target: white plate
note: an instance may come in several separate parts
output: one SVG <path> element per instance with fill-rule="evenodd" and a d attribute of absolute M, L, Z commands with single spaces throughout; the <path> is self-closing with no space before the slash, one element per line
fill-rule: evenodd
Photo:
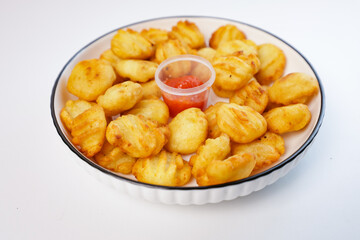
<path fill-rule="evenodd" d="M 251 192 L 259 190 L 274 182 L 290 171 L 304 154 L 319 130 L 324 114 L 324 93 L 322 85 L 315 71 L 310 64 L 297 50 L 279 38 L 270 33 L 256 27 L 236 21 L 227 19 L 207 17 L 167 17 L 139 22 L 120 28 L 130 28 L 139 31 L 145 28 L 159 28 L 169 30 L 180 20 L 188 20 L 196 23 L 205 37 L 207 43 L 212 33 L 219 27 L 226 24 L 232 24 L 244 31 L 248 39 L 253 40 L 256 44 L 271 43 L 282 49 L 286 56 L 287 62 L 284 75 L 293 72 L 301 72 L 309 74 L 318 80 L 320 87 L 320 93 L 315 96 L 308 105 L 312 115 L 311 121 L 307 127 L 301 131 L 284 134 L 285 146 L 286 150 L 278 162 L 258 172 L 253 173 L 250 177 L 237 181 L 214 186 L 198 187 L 194 180 L 183 187 L 166 187 L 137 182 L 133 175 L 124 175 L 115 173 L 103 168 L 84 156 L 70 141 L 71 137 L 63 127 L 59 114 L 68 99 L 77 99 L 66 90 L 66 83 L 74 66 L 80 61 L 99 57 L 101 53 L 110 48 L 110 42 L 117 29 L 98 38 L 87 45 L 74 55 L 66 64 L 60 73 L 54 85 L 51 98 L 51 111 L 54 124 L 61 138 L 73 153 L 77 161 L 96 177 L 119 190 L 124 190 L 130 195 L 144 198 L 151 201 L 157 201 L 169 204 L 199 204 L 219 202 L 250 194 Z M 212 93 L 209 98 L 211 103 L 220 100 Z"/>

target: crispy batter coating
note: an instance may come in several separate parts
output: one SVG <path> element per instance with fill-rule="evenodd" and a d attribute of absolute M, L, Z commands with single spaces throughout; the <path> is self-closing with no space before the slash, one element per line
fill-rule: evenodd
<path fill-rule="evenodd" d="M 207 166 L 213 161 L 218 160 L 223 160 L 230 152 L 230 138 L 226 134 L 222 134 L 222 135 L 214 139 L 207 139 L 204 145 L 201 146 L 197 149 L 196 154 L 191 157 L 189 162 L 192 167 L 192 173 L 195 178 L 199 186 L 209 185 L 209 181 L 206 170 Z"/>
<path fill-rule="evenodd" d="M 244 86 L 252 77 L 253 69 L 245 62 L 241 59 L 235 56 L 229 56 L 225 57 L 217 57 L 213 60 L 212 64 L 216 73 L 215 85 L 216 85 L 222 89 L 232 91 L 237 90 Z"/>
<path fill-rule="evenodd" d="M 212 86 L 212 89 L 215 94 L 219 97 L 226 98 L 230 98 L 235 92 L 236 91 L 226 90 L 221 88 L 221 87 L 214 83 Z"/>
<path fill-rule="evenodd" d="M 197 55 L 202 57 L 206 59 L 210 62 L 212 62 L 212 61 L 216 54 L 216 50 L 212 48 L 208 47 L 203 47 L 205 48 L 202 48 L 197 51 Z"/>
<path fill-rule="evenodd" d="M 253 170 L 258 170 L 265 167 L 270 165 L 278 160 L 285 151 L 285 146 L 283 138 L 279 135 L 274 133 L 268 132 L 258 140 L 254 141 L 250 143 L 243 144 L 235 143 L 232 144 L 232 154 L 236 155 L 237 154 L 246 153 L 251 153 L 255 156 L 256 164 Z"/>
<path fill-rule="evenodd" d="M 76 145 L 80 145 L 80 151 L 87 157 L 92 157 L 101 150 L 105 140 L 105 135 L 106 127 L 107 123 L 104 111 L 101 107 L 96 104 L 90 108 L 85 111 L 74 118 L 72 126 L 71 134 L 73 137 L 72 142 Z"/>
<path fill-rule="evenodd" d="M 196 108 L 189 108 L 179 113 L 169 124 L 170 133 L 170 137 L 168 142 L 165 147 L 168 151 L 172 152 L 176 152 L 182 154 L 189 154 L 195 152 L 200 145 L 204 142 L 207 136 L 208 128 L 208 123 L 205 115 L 200 109 Z"/>
<path fill-rule="evenodd" d="M 150 79 L 154 79 L 154 77 L 158 64 L 154 62 L 150 61 L 140 60 L 132 60 L 128 59 L 130 60 L 122 60 L 118 61 L 115 67 L 116 71 L 121 77 L 130 79 L 131 80 L 137 82 L 146 82 L 150 80 Z"/>
<path fill-rule="evenodd" d="M 275 108 L 263 114 L 266 120 L 268 125 L 268 129 L 272 132 L 279 134 L 300 130 L 306 126 L 310 122 L 311 118 L 311 113 L 306 104 L 294 104 L 294 105 L 290 105 L 282 107 Z"/>
<path fill-rule="evenodd" d="M 252 108 L 261 114 L 265 109 L 267 105 L 269 100 L 267 91 L 254 79 L 253 80 L 243 87 L 235 92 L 233 96 L 230 97 L 230 103 L 234 103 L 238 104 L 242 106 L 248 106 Z"/>
<path fill-rule="evenodd" d="M 116 79 L 116 76 L 111 64 L 104 60 L 96 59 L 89 60 L 85 60 L 78 63 L 76 65 L 73 69 L 67 83 L 67 88 L 69 92 L 81 99 L 88 101 L 92 101 L 96 100 L 98 96 L 102 94 L 113 84 Z"/>
<path fill-rule="evenodd" d="M 142 88 L 143 95 L 143 99 L 147 99 L 157 97 L 155 98 L 160 98 L 161 96 L 161 91 L 157 84 L 156 84 L 155 80 L 152 80 L 144 83 L 140 83 L 140 84 Z"/>
<path fill-rule="evenodd" d="M 162 100 L 158 99 L 144 99 L 139 102 L 130 110 L 124 113 L 127 114 L 132 114 L 138 116 L 142 115 L 142 116 L 153 121 L 157 121 L 159 124 L 163 124 L 163 125 L 167 124 L 169 117 L 169 109 L 168 107 Z"/>
<path fill-rule="evenodd" d="M 136 177 L 138 181 L 153 184 L 167 186 L 182 186 L 189 182 L 191 178 L 191 168 L 187 162 L 183 160 L 180 154 L 174 153 L 170 153 L 164 150 L 155 156 L 147 158 L 138 159 L 133 168 L 132 173 Z"/>
<path fill-rule="evenodd" d="M 259 72 L 255 76 L 259 83 L 263 85 L 267 85 L 271 83 L 281 77 L 284 71 L 286 63 L 286 58 L 282 50 L 276 46 L 272 44 L 263 44 L 258 46 L 258 55 L 261 63 Z"/>
<path fill-rule="evenodd" d="M 179 39 L 180 41 L 184 42 L 191 48 L 198 49 L 205 46 L 205 42 L 203 34 L 200 31 L 196 24 L 192 22 L 190 22 L 186 20 L 187 21 L 179 21 L 176 25 L 172 27 L 172 31 L 169 34 L 170 37 L 175 39 Z"/>
<path fill-rule="evenodd" d="M 158 127 L 157 123 L 144 118 L 129 114 L 130 115 L 124 115 L 110 122 L 106 130 L 106 137 L 109 143 L 114 146 L 120 147 L 121 150 L 126 153 L 130 156 L 137 158 L 143 158 L 155 155 L 160 152 L 162 148 L 167 141 L 169 134 L 169 129 L 166 127 Z"/>
<path fill-rule="evenodd" d="M 209 106 L 204 112 L 206 116 L 208 123 L 208 136 L 211 138 L 216 138 L 220 136 L 221 134 L 222 133 L 217 124 L 217 121 L 216 114 L 219 108 L 224 104 L 227 104 L 223 102 L 218 102 L 213 105 Z"/>
<path fill-rule="evenodd" d="M 157 46 L 155 54 L 155 58 L 154 60 L 158 63 L 160 63 L 168 58 L 175 56 L 181 55 L 183 54 L 187 54 L 188 52 L 185 46 L 177 39 L 169 39 L 169 40 L 159 43 Z"/>
<path fill-rule="evenodd" d="M 220 27 L 213 33 L 209 42 L 211 48 L 217 49 L 218 47 L 221 43 L 237 39 L 240 40 L 246 39 L 246 35 L 240 30 L 235 26 L 233 25 L 228 24 Z"/>
<path fill-rule="evenodd" d="M 152 28 L 148 29 L 143 29 L 140 33 L 141 35 L 154 44 L 157 44 L 164 41 L 168 40 L 168 31 L 160 29 Z"/>
<path fill-rule="evenodd" d="M 250 107 L 246 106 L 240 106 L 233 103 L 223 104 L 218 110 L 216 114 L 217 116 L 217 123 L 221 131 L 229 135 L 232 141 L 239 143 L 248 143 L 261 136 L 266 132 L 267 127 L 267 123 L 263 116 L 254 110 Z"/>
<path fill-rule="evenodd" d="M 93 106 L 93 104 L 83 100 L 68 100 L 63 108 L 60 113 L 60 118 L 67 130 L 71 131 L 72 129 L 73 122 L 74 118 Z"/>
<path fill-rule="evenodd" d="M 111 144 L 106 141 L 105 142 L 100 152 L 98 153 L 94 156 L 96 163 L 97 163 L 101 166 L 112 171 L 125 174 L 130 174 L 134 165 L 136 161 L 136 159 L 132 157 L 121 151 L 122 150 L 118 147 L 112 146 Z"/>
<path fill-rule="evenodd" d="M 269 89 L 269 95 L 270 101 L 280 104 L 286 105 L 298 103 L 305 103 L 313 96 L 319 91 L 319 86 L 317 81 L 311 76 L 304 73 L 291 73 L 275 81 L 273 85 Z"/>
<path fill-rule="evenodd" d="M 120 28 L 116 34 L 111 41 L 111 49 L 116 55 L 122 59 L 147 59 L 153 56 L 154 52 L 154 45 L 139 33 L 131 29 L 124 30 Z"/>
<path fill-rule="evenodd" d="M 103 107 L 106 114 L 106 116 L 112 116 L 116 115 L 133 107 L 136 103 L 140 101 L 142 97 L 142 88 L 140 84 L 135 83 L 131 81 L 128 81 L 115 85 L 106 90 L 105 94 L 98 97 L 97 102 L 99 105 Z"/>

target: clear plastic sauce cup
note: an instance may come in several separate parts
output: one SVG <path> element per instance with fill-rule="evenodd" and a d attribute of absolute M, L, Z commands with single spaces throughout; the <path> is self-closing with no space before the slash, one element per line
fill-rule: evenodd
<path fill-rule="evenodd" d="M 173 118 L 180 112 L 188 108 L 195 107 L 199 108 L 203 110 L 206 107 L 209 95 L 210 89 L 215 80 L 215 72 L 210 62 L 201 57 L 193 55 L 180 55 L 174 57 L 168 58 L 159 65 L 155 74 L 155 81 L 161 90 L 164 101 L 169 107 L 170 114 Z M 187 75 L 191 78 L 196 77 L 201 85 L 188 88 L 178 88 L 170 86 L 167 84 L 169 80 L 185 79 Z"/>

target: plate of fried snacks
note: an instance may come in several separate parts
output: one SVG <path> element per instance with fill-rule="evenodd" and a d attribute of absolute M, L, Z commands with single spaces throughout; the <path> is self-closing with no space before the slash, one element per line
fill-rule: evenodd
<path fill-rule="evenodd" d="M 51 97 L 51 113 L 56 130 L 63 141 L 72 152 L 76 161 L 97 178 L 118 190 L 150 201 L 181 205 L 214 203 L 247 195 L 275 182 L 290 171 L 304 155 L 320 128 L 324 114 L 324 89 L 312 65 L 294 48 L 278 37 L 262 29 L 237 21 L 222 18 L 185 16 L 153 19 L 127 25 L 103 35 L 91 42 L 76 53 L 65 65 L 55 82 Z"/>

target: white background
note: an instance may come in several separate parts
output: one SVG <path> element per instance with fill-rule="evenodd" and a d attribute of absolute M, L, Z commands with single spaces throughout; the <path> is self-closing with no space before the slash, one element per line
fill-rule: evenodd
<path fill-rule="evenodd" d="M 85 1 L 12 1 L 0 0 L 0 107 L 1 111 L 0 140 L 0 239 L 225 239 L 360 239 L 360 185 L 359 128 L 360 50 L 360 1 L 226 1 L 137 1 Z M 76 164 L 71 153 L 57 134 L 50 115 L 50 93 L 57 75 L 71 56 L 86 44 L 101 35 L 121 26 L 146 19 L 175 15 L 199 15 L 224 17 L 248 23 L 270 31 L 295 47 L 312 63 L 325 88 L 326 110 L 324 121 L 317 138 L 305 157 L 290 173 L 272 185 L 248 196 L 225 202 L 200 206 L 173 206 L 151 203 L 119 193 L 99 182 Z"/>

